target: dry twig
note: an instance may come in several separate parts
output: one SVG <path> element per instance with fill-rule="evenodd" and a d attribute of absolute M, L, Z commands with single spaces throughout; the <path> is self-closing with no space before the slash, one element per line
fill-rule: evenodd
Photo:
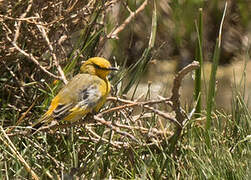
<path fill-rule="evenodd" d="M 135 12 L 130 11 L 130 16 L 128 16 L 124 22 L 118 27 L 113 31 L 107 35 L 107 37 L 108 39 L 113 38 L 117 39 L 118 38 L 118 34 L 125 29 L 125 28 L 139 13 L 144 10 L 148 2 L 148 0 L 145 0 Z"/>
<path fill-rule="evenodd" d="M 129 10 L 130 14 L 121 25 L 116 28 L 112 31 L 105 37 L 103 37 L 100 41 L 98 50 L 100 51 L 97 52 L 102 52 L 99 50 L 103 47 L 107 39 L 118 39 L 118 34 L 125 29 L 125 28 L 139 13 L 144 10 L 147 4 L 148 4 L 148 0 L 145 0 L 135 12 L 130 11 Z"/>
<path fill-rule="evenodd" d="M 59 73 L 61 77 L 61 80 L 63 80 L 64 84 L 67 84 L 68 82 L 62 69 L 57 58 L 55 52 L 54 54 L 54 50 L 52 44 L 51 44 L 47 34 L 44 27 L 41 25 L 37 25 L 37 26 L 45 40 L 46 41 L 50 51 L 51 52 L 54 63 L 56 66 Z"/>

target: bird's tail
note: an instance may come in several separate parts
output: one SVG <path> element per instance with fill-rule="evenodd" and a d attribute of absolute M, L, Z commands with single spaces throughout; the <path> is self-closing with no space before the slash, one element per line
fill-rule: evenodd
<path fill-rule="evenodd" d="M 36 122 L 31 125 L 32 129 L 33 132 L 37 130 L 46 123 L 47 123 L 47 122 L 49 118 L 46 114 L 44 115 Z"/>
<path fill-rule="evenodd" d="M 33 124 L 32 123 L 32 128 L 34 131 L 38 129 L 45 124 L 43 123 L 45 122 L 37 122 Z"/>

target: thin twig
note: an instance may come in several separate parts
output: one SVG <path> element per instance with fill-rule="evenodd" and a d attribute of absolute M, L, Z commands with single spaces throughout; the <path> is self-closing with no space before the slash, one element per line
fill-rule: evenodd
<path fill-rule="evenodd" d="M 99 140 L 98 141 L 100 140 L 105 142 L 108 143 L 109 143 L 113 146 L 120 149 L 121 147 L 121 146 L 117 144 L 112 141 L 110 141 L 100 136 L 93 131 L 90 127 L 86 126 L 86 128 L 89 132 L 90 133 L 95 137 Z"/>
<path fill-rule="evenodd" d="M 23 94 L 26 94 L 25 90 L 24 90 L 22 82 L 18 79 L 15 73 L 7 66 L 5 61 L 0 61 L 8 71 L 10 74 L 16 81 L 17 82 L 19 87 Z"/>
<path fill-rule="evenodd" d="M 12 43 L 15 48 L 21 53 L 27 57 L 35 63 L 39 68 L 50 76 L 57 79 L 61 79 L 61 77 L 55 75 L 47 70 L 46 69 L 46 68 L 39 64 L 39 63 L 33 55 L 31 54 L 26 53 L 25 51 L 18 47 L 16 43 Z"/>
<path fill-rule="evenodd" d="M 33 24 L 35 22 L 29 21 L 31 20 L 40 18 L 38 17 L 33 17 L 21 18 L 17 18 L 11 17 L 4 15 L 0 14 L 0 18 L 5 19 L 17 21 L 25 21 Z"/>
<path fill-rule="evenodd" d="M 180 126 L 183 126 L 173 117 L 169 115 L 168 114 L 154 108 L 150 106 L 146 105 L 142 107 L 146 107 L 144 108 L 148 109 L 152 111 L 160 116 L 161 116 L 166 119 L 172 122 L 178 126 L 182 127 Z"/>
<path fill-rule="evenodd" d="M 140 106 L 149 105 L 158 104 L 164 102 L 166 102 L 164 103 L 170 106 L 172 106 L 172 101 L 171 103 L 170 98 L 166 98 L 158 100 L 153 100 L 141 102 L 137 102 L 123 99 L 116 97 L 110 97 L 108 98 L 107 99 L 107 100 L 118 101 L 123 103 L 127 103 L 124 105 L 123 105 L 112 108 L 109 109 L 101 112 L 102 113 L 98 113 L 101 115 L 115 111 L 119 111 L 118 110 L 132 107 L 136 106 Z"/>
<path fill-rule="evenodd" d="M 11 39 L 8 35 L 7 33 L 6 36 L 7 39 L 15 48 L 17 50 L 22 54 L 32 61 L 35 64 L 43 71 L 50 76 L 57 79 L 61 79 L 61 77 L 55 75 L 47 70 L 46 69 L 46 68 L 39 64 L 38 60 L 31 54 L 27 53 L 23 50 L 13 41 Z M 5 27 L 6 27 L 4 23 L 3 23 Z"/>
<path fill-rule="evenodd" d="M 99 50 L 104 46 L 104 45 L 107 39 L 112 39 L 110 38 L 118 39 L 118 34 L 125 29 L 125 28 L 139 13 L 144 10 L 147 4 L 148 4 L 148 0 L 145 0 L 138 9 L 134 12 L 130 12 L 130 14 L 121 25 L 116 28 L 112 31 L 105 37 L 103 37 L 100 41 L 98 49 L 97 47 L 98 51 L 99 52 L 103 52 Z"/>
<path fill-rule="evenodd" d="M 113 123 L 113 125 L 118 127 L 121 128 L 132 130 L 138 130 L 143 133 L 148 133 L 149 135 L 149 133 L 153 135 L 153 134 L 162 135 L 165 133 L 170 135 L 173 133 L 169 132 L 166 132 L 160 131 L 155 128 L 152 128 L 150 129 L 138 126 L 130 126 L 122 124 L 117 123 Z"/>
<path fill-rule="evenodd" d="M 118 34 L 125 29 L 125 28 L 139 13 L 144 10 L 148 2 L 148 0 L 145 0 L 135 12 L 131 12 L 129 17 L 127 17 L 125 21 L 117 28 L 112 32 L 107 35 L 108 40 L 109 38 L 113 38 L 117 39 L 118 38 Z"/>
<path fill-rule="evenodd" d="M 18 120 L 16 123 L 16 126 L 14 126 L 10 128 L 7 132 L 7 134 L 8 134 L 17 126 L 21 123 L 27 114 L 34 106 L 37 100 L 37 98 L 36 98 L 31 105 L 22 115 Z"/>
<path fill-rule="evenodd" d="M 104 125 L 113 130 L 119 134 L 123 135 L 124 136 L 128 137 L 133 140 L 137 142 L 139 142 L 135 137 L 128 133 L 120 130 L 120 129 L 112 125 L 113 124 L 109 121 L 104 120 L 100 115 L 96 115 L 94 116 L 93 117 L 93 118 L 95 121 L 100 123 Z M 72 127 L 74 126 L 83 124 L 89 122 L 84 120 L 82 121 L 80 121 L 68 124 L 53 125 L 51 126 L 43 127 L 39 129 L 32 134 L 34 134 L 40 131 L 47 131 L 55 129 L 59 129 Z"/>
<path fill-rule="evenodd" d="M 113 126 L 112 123 L 112 122 L 104 120 L 102 117 L 94 116 L 94 119 L 98 122 L 99 122 L 104 125 L 105 125 L 119 134 L 120 134 L 124 136 L 128 137 L 133 140 L 137 142 L 138 144 L 139 142 L 135 137 L 128 133 L 120 130 L 120 129 Z"/>
<path fill-rule="evenodd" d="M 20 29 L 22 22 L 23 21 L 19 21 L 17 24 L 15 34 L 14 36 L 13 43 L 17 43 L 16 42 L 19 36 Z M 21 20 L 23 18 L 25 18 L 25 17 L 30 10 L 32 6 L 33 0 L 30 0 L 28 3 L 28 4 L 26 11 L 20 16 Z"/>
<path fill-rule="evenodd" d="M 41 25 L 37 25 L 37 26 L 45 40 L 46 41 L 50 51 L 51 52 L 54 63 L 55 64 L 60 75 L 62 80 L 63 80 L 64 84 L 67 84 L 68 82 L 62 69 L 57 58 L 55 52 L 54 54 L 54 50 L 52 44 L 51 44 L 47 34 L 44 27 Z"/>

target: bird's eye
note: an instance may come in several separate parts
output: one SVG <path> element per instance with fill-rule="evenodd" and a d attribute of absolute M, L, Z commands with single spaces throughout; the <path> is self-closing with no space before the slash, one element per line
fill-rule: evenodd
<path fill-rule="evenodd" d="M 103 69 L 98 65 L 93 63 L 93 66 L 98 69 Z"/>
<path fill-rule="evenodd" d="M 105 70 L 110 70 L 108 68 L 102 67 L 94 63 L 93 62 L 93 66 L 98 69 Z"/>

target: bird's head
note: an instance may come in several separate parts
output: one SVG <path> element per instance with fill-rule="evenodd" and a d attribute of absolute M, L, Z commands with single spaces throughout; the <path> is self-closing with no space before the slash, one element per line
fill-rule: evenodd
<path fill-rule="evenodd" d="M 100 78 L 105 79 L 106 79 L 107 75 L 113 70 L 119 70 L 116 68 L 111 66 L 110 62 L 107 60 L 103 58 L 99 57 L 93 57 L 84 62 L 81 67 L 80 70 L 82 73 L 86 73 L 99 76 Z"/>

